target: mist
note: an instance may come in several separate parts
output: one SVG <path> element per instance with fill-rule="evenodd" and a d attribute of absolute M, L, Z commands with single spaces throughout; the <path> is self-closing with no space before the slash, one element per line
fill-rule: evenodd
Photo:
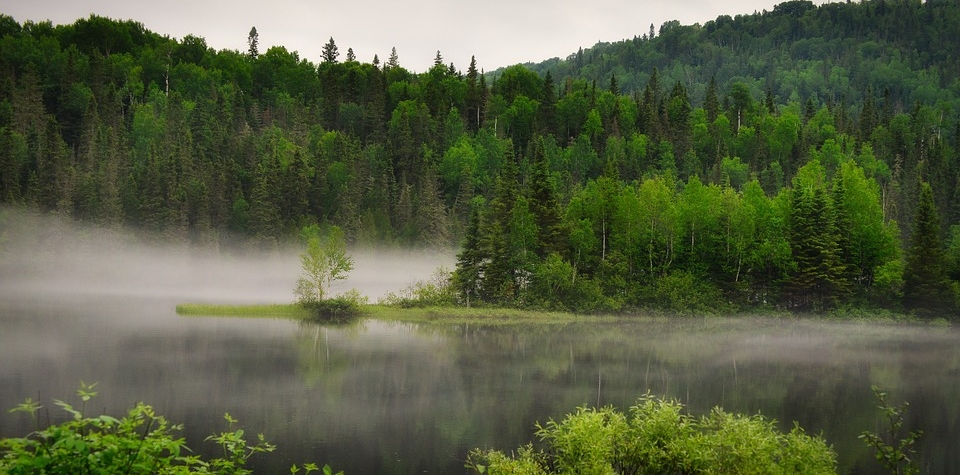
<path fill-rule="evenodd" d="M 212 249 L 181 243 L 161 242 L 126 230 L 106 229 L 70 222 L 53 215 L 41 215 L 18 209 L 0 209 L 0 299 L 25 298 L 48 300 L 62 298 L 133 297 L 182 303 L 265 304 L 294 302 L 294 285 L 301 272 L 298 246 L 288 246 L 272 251 L 253 251 L 242 246 L 229 246 Z M 331 293 L 336 294 L 352 289 L 359 291 L 373 302 L 390 292 L 397 292 L 417 281 L 429 278 L 438 267 L 453 268 L 454 250 L 446 252 L 390 249 L 349 249 L 355 265 L 347 280 L 335 284 Z"/>

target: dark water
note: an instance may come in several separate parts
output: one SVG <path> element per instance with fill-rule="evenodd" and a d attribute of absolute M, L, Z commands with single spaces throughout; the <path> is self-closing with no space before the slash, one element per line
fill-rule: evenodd
<path fill-rule="evenodd" d="M 764 414 L 790 428 L 794 420 L 810 432 L 820 433 L 839 451 L 840 473 L 883 473 L 856 436 L 865 429 L 875 429 L 878 420 L 870 385 L 882 386 L 895 402 L 910 401 L 907 426 L 925 433 L 919 444 L 925 473 L 960 473 L 960 331 L 951 328 L 761 319 L 638 319 L 629 321 L 538 326 L 494 327 L 451 325 L 420 326 L 368 320 L 344 327 L 325 327 L 278 320 L 177 317 L 170 301 L 101 296 L 51 304 L 40 297 L 0 301 L 0 432 L 2 436 L 20 435 L 30 430 L 29 417 L 5 412 L 26 397 L 40 398 L 50 409 L 50 418 L 60 417 L 50 399 L 71 399 L 80 382 L 98 382 L 99 395 L 87 408 L 117 414 L 138 401 L 147 402 L 172 421 L 184 423 L 190 446 L 203 447 L 203 437 L 223 428 L 225 411 L 241 421 L 248 433 L 262 432 L 280 448 L 254 464 L 262 473 L 285 473 L 289 464 L 315 461 L 354 474 L 462 473 L 466 452 L 473 447 L 512 449 L 531 440 L 534 422 L 561 417 L 579 405 L 611 404 L 625 409 L 646 392 L 678 399 L 699 415 L 718 405 L 729 411 Z"/>

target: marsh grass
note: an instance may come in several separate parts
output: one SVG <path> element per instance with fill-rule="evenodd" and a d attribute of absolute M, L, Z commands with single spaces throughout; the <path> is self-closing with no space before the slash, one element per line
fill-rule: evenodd
<path fill-rule="evenodd" d="M 366 307 L 367 315 L 378 320 L 407 322 L 411 323 L 474 324 L 497 325 L 509 325 L 534 323 L 541 324 L 561 324 L 588 321 L 598 322 L 612 320 L 618 318 L 593 315 L 580 315 L 571 313 L 539 311 L 504 308 L 480 307 L 440 307 L 406 308 L 378 305 L 371 305 Z"/>
<path fill-rule="evenodd" d="M 212 316 L 235 317 L 304 319 L 310 316 L 312 312 L 297 304 L 242 305 L 221 305 L 207 304 L 185 303 L 176 306 L 176 314 L 184 316 Z"/>

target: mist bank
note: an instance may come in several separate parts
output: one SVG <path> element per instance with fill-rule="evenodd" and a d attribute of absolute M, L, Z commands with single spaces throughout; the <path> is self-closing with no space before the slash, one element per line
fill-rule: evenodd
<path fill-rule="evenodd" d="M 260 304 L 294 302 L 293 288 L 300 272 L 299 245 L 290 243 L 269 251 L 255 250 L 241 244 L 206 247 L 180 242 L 172 242 L 126 229 L 109 229 L 78 223 L 53 214 L 42 214 L 20 208 L 0 208 L 0 299 L 30 298 L 47 300 L 82 297 L 135 297 L 177 302 Z M 373 301 L 389 292 L 395 292 L 419 280 L 428 278 L 438 266 L 453 267 L 454 251 L 445 252 L 397 249 L 350 248 L 354 269 L 347 280 L 337 283 L 332 290 L 338 293 L 354 288 Z"/>

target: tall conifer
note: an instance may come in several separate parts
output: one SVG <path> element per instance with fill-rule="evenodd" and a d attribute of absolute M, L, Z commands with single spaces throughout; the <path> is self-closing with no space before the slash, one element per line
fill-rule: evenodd
<path fill-rule="evenodd" d="M 940 233 L 940 217 L 935 205 L 931 186 L 924 181 L 920 186 L 919 200 L 915 215 L 914 226 L 906 256 L 906 266 L 904 270 L 904 305 L 909 309 L 925 312 L 945 311 L 952 304 L 951 290 L 944 265 L 945 254 Z"/>

